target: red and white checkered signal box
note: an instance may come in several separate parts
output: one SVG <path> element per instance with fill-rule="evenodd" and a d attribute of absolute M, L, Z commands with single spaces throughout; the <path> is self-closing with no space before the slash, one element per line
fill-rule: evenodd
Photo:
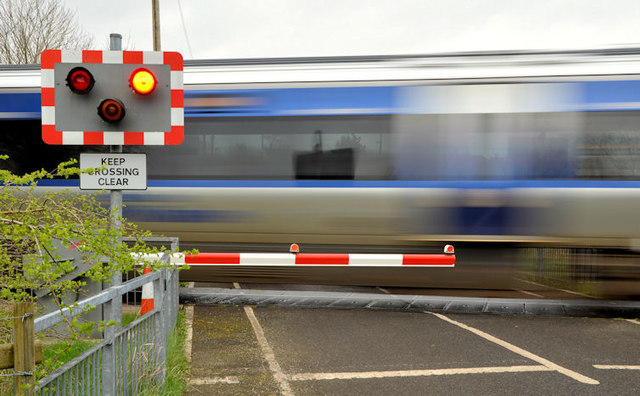
<path fill-rule="evenodd" d="M 42 137 L 45 143 L 56 145 L 174 145 L 181 144 L 184 138 L 183 58 L 180 53 L 174 52 L 67 50 L 45 50 L 41 56 L 42 92 Z"/>

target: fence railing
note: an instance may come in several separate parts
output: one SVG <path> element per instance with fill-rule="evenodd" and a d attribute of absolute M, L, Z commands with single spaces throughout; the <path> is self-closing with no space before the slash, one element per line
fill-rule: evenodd
<path fill-rule="evenodd" d="M 169 330 L 175 327 L 178 311 L 178 269 L 164 267 L 154 272 L 140 276 L 109 288 L 95 295 L 80 301 L 72 307 L 53 312 L 36 318 L 34 324 L 36 333 L 49 329 L 63 321 L 84 313 L 84 308 L 103 305 L 105 321 L 103 340 L 43 379 L 36 385 L 36 395 L 123 395 L 136 394 L 140 388 L 142 381 L 156 381 L 162 383 L 165 379 L 167 338 Z M 122 317 L 121 306 L 122 296 L 150 282 L 154 283 L 154 309 L 147 314 L 121 329 L 117 326 L 107 326 L 108 323 Z M 164 254 L 161 259 L 169 263 L 170 255 Z"/>

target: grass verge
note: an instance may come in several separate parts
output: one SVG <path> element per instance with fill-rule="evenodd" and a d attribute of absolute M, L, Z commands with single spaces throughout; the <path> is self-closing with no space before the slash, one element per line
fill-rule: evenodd
<path fill-rule="evenodd" d="M 142 390 L 138 395 L 152 396 L 160 395 L 173 396 L 182 395 L 187 389 L 187 381 L 189 366 L 185 351 L 185 343 L 187 331 L 184 311 L 180 310 L 178 316 L 176 326 L 173 332 L 169 337 L 167 349 L 167 359 L 165 383 L 161 386 L 156 384 L 144 384 Z"/>
<path fill-rule="evenodd" d="M 50 373 L 70 361 L 84 352 L 101 340 L 75 340 L 73 341 L 65 341 L 45 344 L 43 351 L 43 362 L 37 367 L 40 377 L 44 377 L 46 373 Z M 122 323 L 123 327 L 137 319 L 139 315 L 135 313 L 123 313 Z"/>
<path fill-rule="evenodd" d="M 43 348 L 43 359 L 42 364 L 37 365 L 37 370 L 41 378 L 45 377 L 47 373 L 50 373 L 78 356 L 93 346 L 98 341 L 88 340 L 77 340 L 79 341 L 67 342 L 61 342 L 45 345 Z"/>

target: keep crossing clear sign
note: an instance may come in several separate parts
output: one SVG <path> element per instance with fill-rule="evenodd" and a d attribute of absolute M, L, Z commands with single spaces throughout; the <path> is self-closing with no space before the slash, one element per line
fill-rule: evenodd
<path fill-rule="evenodd" d="M 87 169 L 92 169 L 92 171 L 80 174 L 80 189 L 95 190 L 147 190 L 146 154 L 100 153 L 80 153 L 80 168 L 84 170 Z"/>

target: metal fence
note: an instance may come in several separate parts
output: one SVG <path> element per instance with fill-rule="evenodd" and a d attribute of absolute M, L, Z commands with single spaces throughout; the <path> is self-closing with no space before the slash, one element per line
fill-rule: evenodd
<path fill-rule="evenodd" d="M 35 333 L 49 329 L 66 319 L 72 318 L 83 313 L 83 308 L 104 305 L 105 323 L 121 320 L 122 296 L 150 282 L 154 284 L 154 309 L 147 314 L 121 329 L 114 326 L 105 326 L 103 340 L 40 381 L 35 389 L 37 395 L 124 395 L 137 394 L 143 381 L 155 381 L 160 383 L 164 382 L 166 367 L 166 352 L 168 331 L 175 327 L 178 311 L 178 270 L 165 267 L 154 272 L 140 276 L 119 285 L 115 285 L 93 296 L 78 302 L 73 308 L 66 308 L 35 319 Z M 165 253 L 160 259 L 169 263 L 170 255 Z"/>

